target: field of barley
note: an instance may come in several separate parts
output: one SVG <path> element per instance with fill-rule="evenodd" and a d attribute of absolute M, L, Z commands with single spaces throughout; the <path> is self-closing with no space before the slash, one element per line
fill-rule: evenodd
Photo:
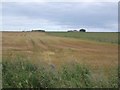
<path fill-rule="evenodd" d="M 35 87 L 50 88 L 48 87 L 57 88 L 66 87 L 77 88 L 75 87 L 82 88 L 98 88 L 103 87 L 103 88 L 107 87 L 116 88 L 118 87 L 118 45 L 118 33 L 91 33 L 85 32 L 87 33 L 73 32 L 2 32 L 2 52 L 3 74 L 3 87 L 5 88 L 18 87 L 16 88 L 26 87 L 30 88 Z"/>

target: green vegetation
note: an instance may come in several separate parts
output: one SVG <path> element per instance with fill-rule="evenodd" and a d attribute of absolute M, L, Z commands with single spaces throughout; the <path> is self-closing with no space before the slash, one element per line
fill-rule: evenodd
<path fill-rule="evenodd" d="M 47 34 L 51 35 L 64 37 L 68 37 L 81 39 L 86 40 L 91 40 L 99 42 L 112 43 L 117 44 L 118 42 L 118 33 L 116 32 L 50 32 Z"/>
<path fill-rule="evenodd" d="M 96 81 L 95 81 L 93 76 L 92 78 L 92 73 L 90 69 L 86 66 L 75 63 L 69 64 L 69 65 L 67 64 L 60 69 L 59 70 L 52 66 L 52 65 L 48 67 L 44 66 L 45 65 L 38 66 L 32 63 L 31 62 L 20 57 L 17 57 L 13 59 L 3 59 L 3 88 L 37 88 L 35 87 L 42 88 L 64 88 L 68 87 L 70 88 L 75 87 L 86 88 L 90 88 L 99 87 L 97 88 L 104 87 L 110 87 L 108 88 L 119 87 L 117 86 L 118 82 L 118 77 L 116 72 L 113 72 L 113 73 L 109 79 L 103 79 Z M 117 72 L 117 69 L 116 70 Z"/>

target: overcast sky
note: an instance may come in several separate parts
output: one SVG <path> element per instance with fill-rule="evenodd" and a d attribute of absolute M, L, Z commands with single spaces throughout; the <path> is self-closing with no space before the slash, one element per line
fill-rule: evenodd
<path fill-rule="evenodd" d="M 117 32 L 118 30 L 118 24 L 117 26 L 118 20 L 118 3 L 116 2 L 101 2 L 103 3 L 97 2 L 3 2 L 2 5 L 2 26 L 3 30 L 22 30 L 26 31 L 34 29 L 44 29 L 49 31 L 53 30 L 64 31 L 75 29 L 79 30 L 80 28 L 84 28 L 89 32 Z"/>

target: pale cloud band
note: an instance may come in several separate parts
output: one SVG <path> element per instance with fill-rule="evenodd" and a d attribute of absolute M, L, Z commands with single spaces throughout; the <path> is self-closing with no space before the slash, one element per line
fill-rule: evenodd
<path fill-rule="evenodd" d="M 36 28 L 44 29 L 49 31 L 50 30 L 59 30 L 63 31 L 71 29 L 76 29 L 85 28 L 89 31 L 92 32 L 107 32 L 118 31 L 117 24 L 118 18 L 118 3 L 116 2 L 74 2 L 48 2 L 44 3 L 28 2 L 20 2 L 22 3 L 16 2 L 4 2 L 5 3 L 2 3 L 3 18 L 2 16 L 3 24 L 3 29 L 6 30 L 30 30 Z"/>
<path fill-rule="evenodd" d="M 119 2 L 119 0 L 0 0 L 3 2 Z"/>

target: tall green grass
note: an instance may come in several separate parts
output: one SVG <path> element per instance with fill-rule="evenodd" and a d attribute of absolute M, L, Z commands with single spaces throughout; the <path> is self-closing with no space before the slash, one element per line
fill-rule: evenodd
<path fill-rule="evenodd" d="M 67 65 L 62 65 L 64 66 L 60 69 L 59 70 L 52 66 L 47 67 L 43 65 L 38 66 L 32 63 L 28 60 L 24 60 L 23 58 L 15 58 L 14 60 L 9 58 L 10 59 L 3 59 L 3 78 L 2 76 L 3 84 L 3 88 L 75 88 L 79 87 L 80 88 L 84 88 L 105 87 L 109 87 L 113 88 L 114 87 L 118 87 L 117 84 L 117 79 L 118 79 L 116 74 L 111 77 L 107 80 L 93 82 L 96 80 L 93 80 L 92 73 L 90 69 L 86 66 L 82 65 L 76 63 Z"/>

